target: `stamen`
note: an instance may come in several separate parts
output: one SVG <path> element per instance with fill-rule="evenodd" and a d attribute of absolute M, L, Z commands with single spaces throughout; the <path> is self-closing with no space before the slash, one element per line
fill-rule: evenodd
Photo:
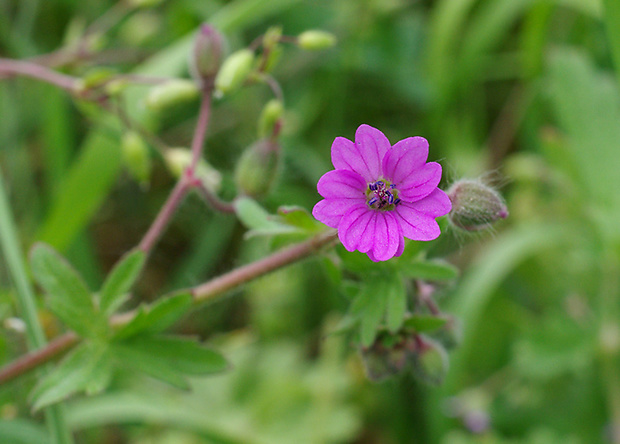
<path fill-rule="evenodd" d="M 371 206 L 375 204 L 379 199 L 377 197 L 373 197 L 369 202 L 368 200 L 368 205 Z"/>
<path fill-rule="evenodd" d="M 394 205 L 398 205 L 401 201 L 401 200 L 402 199 L 398 198 L 394 201 Z"/>

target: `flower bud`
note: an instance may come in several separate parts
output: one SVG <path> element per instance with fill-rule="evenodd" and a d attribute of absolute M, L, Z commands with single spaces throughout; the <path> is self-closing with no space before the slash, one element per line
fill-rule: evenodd
<path fill-rule="evenodd" d="M 246 195 L 256 198 L 267 194 L 270 190 L 274 182 L 279 168 L 280 150 L 278 142 L 272 139 L 262 139 L 248 148 L 242 155 L 235 170 L 235 181 L 239 190 Z"/>
<path fill-rule="evenodd" d="M 366 348 L 362 348 L 361 353 L 362 360 L 368 379 L 375 382 L 379 382 L 387 379 L 404 371 L 407 365 L 408 345 L 408 338 L 400 335 L 395 335 L 385 332 L 380 334 L 371 346 Z"/>
<path fill-rule="evenodd" d="M 440 385 L 443 381 L 448 370 L 449 362 L 447 353 L 443 346 L 437 342 L 423 335 L 416 335 L 416 352 L 410 355 L 411 362 L 414 375 L 421 381 L 431 385 Z"/>
<path fill-rule="evenodd" d="M 252 70 L 254 62 L 254 53 L 248 49 L 241 49 L 230 55 L 223 63 L 215 79 L 215 87 L 218 94 L 221 95 L 228 94 L 239 88 L 249 76 Z"/>
<path fill-rule="evenodd" d="M 198 78 L 202 80 L 214 78 L 222 64 L 225 43 L 223 37 L 214 27 L 209 24 L 203 24 L 200 28 L 199 32 L 195 40 L 191 62 L 191 68 L 194 75 Z"/>
<path fill-rule="evenodd" d="M 177 79 L 163 83 L 152 88 L 149 93 L 146 99 L 146 107 L 154 111 L 160 111 L 175 105 L 194 100 L 199 96 L 199 90 L 194 81 Z"/>
<path fill-rule="evenodd" d="M 191 164 L 192 158 L 192 151 L 186 148 L 169 148 L 164 155 L 165 162 L 171 174 L 177 178 L 181 177 L 187 167 Z M 220 187 L 222 179 L 220 172 L 215 169 L 203 159 L 200 159 L 194 173 L 196 177 L 200 179 L 205 187 L 214 192 L 218 191 Z"/>
<path fill-rule="evenodd" d="M 500 194 L 492 188 L 478 181 L 470 180 L 461 180 L 452 185 L 447 193 L 452 203 L 452 209 L 449 215 L 449 219 L 452 225 L 467 231 L 478 231 L 486 228 L 499 219 L 505 219 L 508 215 L 508 210 Z"/>
<path fill-rule="evenodd" d="M 309 50 L 321 50 L 329 48 L 336 44 L 336 37 L 332 34 L 328 32 L 320 30 L 309 30 L 302 33 L 298 36 L 298 44 L 302 49 Z"/>
<path fill-rule="evenodd" d="M 123 162 L 129 173 L 143 187 L 147 186 L 149 181 L 151 169 L 151 159 L 148 147 L 140 135 L 133 131 L 130 131 L 124 134 L 121 143 L 121 149 Z"/>
<path fill-rule="evenodd" d="M 273 137 L 279 132 L 282 114 L 284 109 L 281 100 L 273 99 L 267 103 L 263 109 L 259 118 L 258 132 L 259 138 Z"/>

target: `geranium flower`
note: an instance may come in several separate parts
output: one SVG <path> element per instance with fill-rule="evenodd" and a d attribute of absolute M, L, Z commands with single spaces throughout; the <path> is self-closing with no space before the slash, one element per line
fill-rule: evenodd
<path fill-rule="evenodd" d="M 442 167 L 436 162 L 427 162 L 429 144 L 423 137 L 410 137 L 398 142 L 393 146 L 382 132 L 368 125 L 361 125 L 356 132 L 354 142 L 342 137 L 337 137 L 332 144 L 331 157 L 335 169 L 323 175 L 317 185 L 318 192 L 324 198 L 314 206 L 312 213 L 315 218 L 333 228 L 337 228 L 340 241 L 348 251 L 356 250 L 366 253 L 372 261 L 383 261 L 402 254 L 404 247 L 404 237 L 414 240 L 427 241 L 437 238 L 441 233 L 435 218 L 451 212 L 451 202 L 447 195 L 437 187 L 441 178 Z"/>

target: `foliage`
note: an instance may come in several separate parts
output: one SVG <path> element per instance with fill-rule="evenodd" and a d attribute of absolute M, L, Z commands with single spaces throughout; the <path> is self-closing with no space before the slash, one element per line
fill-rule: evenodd
<path fill-rule="evenodd" d="M 0 397 L 0 442 L 46 442 L 48 433 L 35 411 L 60 402 L 66 408 L 68 425 L 81 442 L 226 443 L 332 442 L 371 443 L 620 443 L 620 284 L 619 177 L 620 85 L 618 8 L 613 0 L 441 0 L 434 2 L 261 0 L 138 2 L 10 1 L 0 9 L 0 56 L 23 60 L 82 43 L 85 57 L 58 64 L 58 71 L 81 79 L 81 90 L 74 94 L 29 78 L 0 76 L 0 167 L 12 208 L 20 236 L 12 241 L 27 252 L 33 244 L 27 268 L 38 286 L 38 317 L 48 339 L 72 331 L 81 343 L 41 372 L 4 385 Z M 402 257 L 375 265 L 362 253 L 323 248 L 318 257 L 265 276 L 212 303 L 196 303 L 195 287 L 236 267 L 324 233 L 309 211 L 319 199 L 315 183 L 331 167 L 329 149 L 336 135 L 350 138 L 362 122 L 380 128 L 392 142 L 419 134 L 430 141 L 431 160 L 440 160 L 449 183 L 464 176 L 486 184 L 501 183 L 510 217 L 480 235 L 450 231 L 432 243 L 409 242 Z M 192 192 L 180 204 L 164 235 L 148 255 L 136 247 L 177 181 L 166 160 L 167 149 L 189 148 L 199 111 L 194 89 L 183 99 L 153 111 L 144 106 L 153 85 L 119 80 L 121 76 L 191 79 L 187 61 L 198 28 L 207 21 L 226 37 L 229 55 L 252 45 L 254 55 L 225 96 L 214 100 L 203 157 L 225 203 L 237 196 L 236 161 L 259 140 L 277 136 L 281 160 L 269 173 L 265 194 L 234 199 L 233 215 L 212 211 Z M 11 269 L 0 267 L 0 360 L 7 364 L 27 351 L 20 322 L 20 286 Z M 328 30 L 338 38 L 335 46 L 316 52 L 278 41 L 279 36 L 295 36 L 311 30 Z M 148 146 L 138 180 L 121 147 L 128 130 Z M 273 98 L 284 110 L 266 123 L 260 112 Z M 268 85 L 277 78 L 282 97 Z"/>

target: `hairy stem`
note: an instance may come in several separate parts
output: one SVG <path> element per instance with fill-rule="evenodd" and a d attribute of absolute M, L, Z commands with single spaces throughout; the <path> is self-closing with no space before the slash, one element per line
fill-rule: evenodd
<path fill-rule="evenodd" d="M 324 234 L 318 235 L 308 240 L 283 249 L 261 259 L 238 268 L 213 279 L 190 290 L 197 305 L 207 301 L 212 301 L 217 296 L 222 295 L 230 290 L 278 269 L 305 259 L 326 247 L 334 245 L 337 241 L 337 234 L 332 231 Z M 0 369 L 0 385 L 28 372 L 56 357 L 70 348 L 78 342 L 79 338 L 73 333 L 67 333 L 57 338 L 45 347 L 22 357 Z M 112 326 L 117 328 L 130 322 L 136 315 L 135 310 L 113 316 L 111 320 Z"/>

